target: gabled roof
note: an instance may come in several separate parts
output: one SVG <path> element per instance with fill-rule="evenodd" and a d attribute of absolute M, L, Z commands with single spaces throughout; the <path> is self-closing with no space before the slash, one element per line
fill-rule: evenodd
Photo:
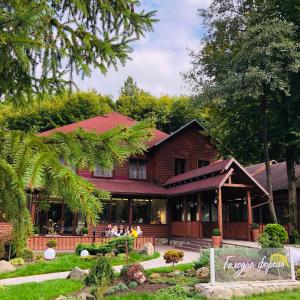
<path fill-rule="evenodd" d="M 166 181 L 164 185 L 169 190 L 176 190 L 177 194 L 179 189 L 182 194 L 185 190 L 184 186 L 189 186 L 194 188 L 198 187 L 197 191 L 203 190 L 206 185 L 210 187 L 221 187 L 225 183 L 224 178 L 231 173 L 233 169 L 238 170 L 242 173 L 262 192 L 266 195 L 268 195 L 268 193 L 264 187 L 253 177 L 249 174 L 245 168 L 241 165 L 233 158 L 230 158 L 225 160 L 219 161 L 210 165 L 187 172 L 173 177 Z M 225 177 L 221 177 L 224 175 Z"/>
<path fill-rule="evenodd" d="M 271 171 L 272 181 L 273 191 L 286 190 L 288 189 L 288 183 L 286 166 L 286 162 L 281 162 L 279 163 L 275 163 L 271 164 Z M 253 175 L 256 180 L 264 187 L 266 188 L 266 172 L 265 167 L 262 171 Z M 297 180 L 296 182 L 297 188 L 300 188 L 300 165 L 296 165 L 296 174 Z M 250 166 L 245 169 L 249 170 L 252 166 Z"/>
<path fill-rule="evenodd" d="M 171 138 L 176 135 L 182 131 L 186 128 L 192 125 L 192 124 L 196 124 L 199 128 L 200 130 L 204 130 L 204 128 L 200 123 L 198 120 L 194 119 L 192 120 L 167 136 L 163 139 L 159 141 L 158 141 L 152 146 L 157 146 L 167 141 Z"/>
<path fill-rule="evenodd" d="M 105 115 L 94 117 L 89 119 L 62 126 L 57 128 L 46 131 L 39 134 L 41 136 L 47 136 L 55 132 L 62 132 L 66 133 L 71 132 L 77 129 L 77 128 L 81 128 L 87 131 L 94 131 L 97 133 L 103 133 L 116 127 L 121 125 L 128 127 L 132 126 L 138 122 L 134 120 L 117 112 L 111 112 Z M 153 138 L 148 144 L 149 148 L 156 144 L 159 141 L 165 139 L 169 135 L 159 130 L 155 129 L 153 131 Z"/>

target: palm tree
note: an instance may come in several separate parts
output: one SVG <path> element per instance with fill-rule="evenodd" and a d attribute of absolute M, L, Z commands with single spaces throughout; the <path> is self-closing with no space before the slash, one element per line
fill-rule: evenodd
<path fill-rule="evenodd" d="M 83 213 L 88 223 L 95 225 L 98 220 L 98 216 L 101 211 L 101 204 L 99 200 L 110 197 L 108 192 L 97 191 L 92 184 L 76 174 L 72 168 L 80 169 L 87 168 L 93 171 L 97 165 L 107 169 L 112 169 L 115 165 L 120 164 L 131 155 L 137 155 L 146 150 L 146 143 L 151 137 L 151 131 L 152 121 L 143 121 L 129 128 L 121 126 L 102 134 L 98 134 L 80 129 L 67 134 L 57 132 L 48 137 L 41 137 L 31 133 L 1 130 L 0 135 L 0 209 L 8 221 L 13 224 L 13 238 L 15 250 L 18 254 L 25 246 L 28 235 L 32 230 L 32 226 L 29 211 L 27 207 L 27 193 L 38 190 L 46 195 L 62 198 L 72 211 Z M 63 159 L 64 164 L 60 163 Z"/>

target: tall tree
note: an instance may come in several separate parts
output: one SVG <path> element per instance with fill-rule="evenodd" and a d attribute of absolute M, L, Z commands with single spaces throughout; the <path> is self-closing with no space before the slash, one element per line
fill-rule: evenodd
<path fill-rule="evenodd" d="M 210 21 L 210 30 L 206 38 L 206 44 L 200 54 L 194 54 L 194 69 L 187 77 L 197 89 L 203 88 L 209 97 L 213 97 L 215 106 L 210 106 L 218 109 L 219 113 L 224 116 L 234 114 L 244 121 L 240 124 L 239 129 L 256 131 L 257 128 L 249 126 L 246 116 L 240 114 L 246 111 L 261 112 L 257 115 L 251 115 L 257 121 L 249 120 L 250 124 L 259 124 L 262 131 L 262 142 L 267 175 L 267 185 L 270 196 L 270 210 L 271 216 L 275 222 L 276 218 L 272 196 L 272 187 L 269 160 L 269 154 L 270 140 L 268 136 L 269 125 L 268 120 L 272 114 L 271 109 L 274 103 L 281 103 L 290 93 L 290 76 L 297 73 L 299 69 L 299 44 L 294 39 L 295 31 L 293 25 L 283 20 L 271 16 L 267 17 L 264 13 L 263 7 L 256 5 L 255 1 L 241 1 L 236 5 L 235 1 L 228 1 L 225 9 L 221 5 L 225 1 L 214 1 L 209 11 L 201 12 L 205 19 Z M 209 80 L 203 81 L 203 77 L 199 79 L 198 73 L 206 76 Z M 245 139 L 243 135 L 238 135 L 237 140 Z M 229 130 L 230 125 L 227 129 L 227 135 Z"/>
<path fill-rule="evenodd" d="M 105 74 L 110 66 L 116 67 L 119 63 L 124 64 L 129 57 L 131 50 L 130 43 L 141 38 L 145 32 L 152 30 L 155 12 L 146 12 L 139 8 L 141 2 L 137 0 L 119 0 L 91 1 L 79 0 L 75 1 L 63 0 L 53 0 L 47 1 L 43 0 L 21 1 L 8 0 L 0 3 L 0 57 L 1 61 L 0 72 L 0 96 L 16 101 L 36 93 L 54 92 L 61 91 L 65 86 L 74 84 L 73 73 L 83 76 L 90 75 L 92 68 L 97 68 Z"/>

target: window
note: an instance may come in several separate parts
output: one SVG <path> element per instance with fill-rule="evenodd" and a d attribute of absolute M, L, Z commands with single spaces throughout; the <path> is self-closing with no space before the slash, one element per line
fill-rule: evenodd
<path fill-rule="evenodd" d="M 146 180 L 147 176 L 147 161 L 143 160 L 139 160 L 133 159 L 129 161 L 129 178 L 132 179 Z"/>
<path fill-rule="evenodd" d="M 186 172 L 187 166 L 187 161 L 188 160 L 184 159 L 175 158 L 175 175 L 178 175 Z"/>
<path fill-rule="evenodd" d="M 111 202 L 111 218 L 110 222 L 113 223 L 128 223 L 129 210 L 128 199 L 118 198 L 113 198 L 113 199 Z"/>
<path fill-rule="evenodd" d="M 113 170 L 105 169 L 101 167 L 98 164 L 96 167 L 93 175 L 96 177 L 113 177 Z"/>
<path fill-rule="evenodd" d="M 193 195 L 189 195 L 187 199 L 187 221 L 199 221 L 198 206 L 199 202 L 198 204 L 197 194 L 191 194 Z"/>
<path fill-rule="evenodd" d="M 64 156 L 60 156 L 59 160 L 61 164 L 68 167 L 73 171 L 76 173 L 76 169 L 75 165 L 68 165 L 66 161 L 63 157 Z"/>
<path fill-rule="evenodd" d="M 132 205 L 133 211 L 133 223 L 138 224 L 166 224 L 166 200 L 164 199 L 133 199 Z"/>
<path fill-rule="evenodd" d="M 182 198 L 175 198 L 171 200 L 171 215 L 172 221 L 184 221 L 184 202 Z"/>
<path fill-rule="evenodd" d="M 198 168 L 204 167 L 210 164 L 210 161 L 204 160 L 198 160 Z"/>

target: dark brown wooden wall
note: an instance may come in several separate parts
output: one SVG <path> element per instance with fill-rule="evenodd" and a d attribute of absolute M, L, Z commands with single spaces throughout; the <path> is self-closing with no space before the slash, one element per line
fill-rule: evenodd
<path fill-rule="evenodd" d="M 155 149 L 150 150 L 145 156 L 139 158 L 148 159 L 147 170 L 147 176 L 149 180 L 154 181 L 160 184 L 164 183 L 170 177 L 174 176 L 174 162 L 175 158 L 182 158 L 187 159 L 187 171 L 189 171 L 197 168 L 198 160 L 207 160 L 212 161 L 216 160 L 218 153 L 215 147 L 210 143 L 209 139 L 200 133 L 198 126 L 191 125 L 174 136 L 170 138 Z M 114 179 L 128 179 L 129 172 L 128 167 L 128 161 L 122 165 L 115 168 L 114 173 Z M 80 171 L 79 174 L 85 177 L 91 177 L 90 173 L 86 171 Z"/>
<path fill-rule="evenodd" d="M 218 153 L 215 146 L 210 143 L 209 139 L 199 132 L 199 127 L 195 125 L 191 125 L 173 137 L 169 138 L 169 140 L 161 144 L 154 154 L 151 161 L 152 165 L 151 170 L 149 173 L 150 179 L 157 180 L 161 184 L 174 175 L 174 162 L 175 158 L 182 158 L 187 159 L 187 171 L 188 171 L 198 168 L 198 160 L 204 160 L 213 161 L 217 159 Z"/>

